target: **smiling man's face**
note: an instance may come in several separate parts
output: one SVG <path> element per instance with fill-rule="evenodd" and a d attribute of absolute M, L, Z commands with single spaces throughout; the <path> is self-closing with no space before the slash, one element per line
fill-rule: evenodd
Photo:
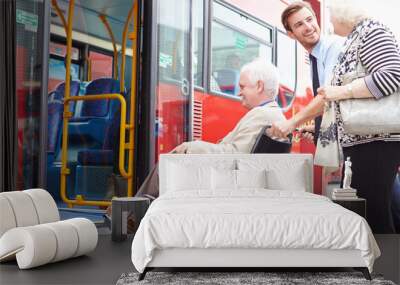
<path fill-rule="evenodd" d="M 302 9 L 293 14 L 288 17 L 288 24 L 292 31 L 288 31 L 288 35 L 292 38 L 300 42 L 300 43 L 306 50 L 310 52 L 314 46 L 319 42 L 320 36 L 321 31 L 316 18 L 312 12 L 307 8 L 302 8 Z"/>

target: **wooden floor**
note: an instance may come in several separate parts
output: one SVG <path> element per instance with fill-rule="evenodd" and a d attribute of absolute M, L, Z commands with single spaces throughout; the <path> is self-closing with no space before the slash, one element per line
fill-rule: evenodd
<path fill-rule="evenodd" d="M 130 258 L 132 238 L 121 243 L 111 242 L 111 235 L 100 235 L 98 245 L 96 250 L 86 256 L 83 256 L 27 270 L 19 270 L 16 261 L 0 264 L 0 285 L 30 284 L 115 284 L 122 273 L 135 271 Z"/>
<path fill-rule="evenodd" d="M 97 249 L 88 255 L 28 270 L 19 270 L 16 262 L 11 262 L 0 264 L 0 284 L 5 285 L 28 284 L 38 285 L 45 284 L 115 284 L 122 273 L 135 271 L 130 257 L 132 238 L 120 243 L 112 242 L 110 234 L 100 234 Z M 400 284 L 400 235 L 377 235 L 376 239 L 382 252 L 382 256 L 376 261 L 374 269 L 375 273 L 383 274 L 386 279 L 394 281 L 396 284 Z"/>

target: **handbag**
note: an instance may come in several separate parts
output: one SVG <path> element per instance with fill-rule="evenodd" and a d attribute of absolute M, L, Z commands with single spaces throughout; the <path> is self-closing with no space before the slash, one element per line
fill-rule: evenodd
<path fill-rule="evenodd" d="M 346 133 L 357 135 L 391 134 L 400 133 L 400 89 L 394 93 L 381 99 L 367 98 L 340 100 L 339 103 L 340 112 L 343 123 L 343 128 Z M 361 62 L 358 48 L 356 68 L 355 71 L 344 75 L 343 77 L 343 85 L 351 83 L 353 80 L 364 77 L 368 74 Z M 356 39 L 356 44 L 360 44 L 360 36 Z"/>
<path fill-rule="evenodd" d="M 322 119 L 314 160 L 314 164 L 325 167 L 325 172 L 328 173 L 336 171 L 339 167 L 340 163 L 340 156 L 339 145 L 337 137 L 337 125 L 335 119 L 335 106 L 333 102 L 326 102 Z"/>

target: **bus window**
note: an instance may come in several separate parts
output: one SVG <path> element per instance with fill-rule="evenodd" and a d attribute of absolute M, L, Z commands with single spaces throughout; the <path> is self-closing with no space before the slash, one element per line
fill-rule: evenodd
<path fill-rule="evenodd" d="M 66 45 L 58 43 L 52 42 L 50 42 L 49 47 L 49 51 L 50 55 L 53 55 L 59 57 L 65 58 L 67 49 Z M 80 52 L 78 48 L 72 47 L 71 54 L 71 60 L 75 61 L 79 60 Z"/>
<path fill-rule="evenodd" d="M 296 45 L 295 41 L 289 38 L 284 32 L 278 31 L 277 34 L 277 65 L 280 75 L 280 81 L 282 85 L 291 90 L 295 91 L 296 87 L 296 68 L 297 70 L 296 61 Z M 280 95 L 278 98 L 278 102 L 282 108 L 288 107 L 293 99 L 294 93 L 283 92 L 285 93 Z M 282 98 L 283 95 L 286 98 Z"/>
<path fill-rule="evenodd" d="M 158 1 L 159 4 L 158 9 L 159 13 L 158 24 L 158 75 L 156 105 L 156 153 L 155 157 L 157 158 L 159 153 L 167 152 L 183 142 L 188 140 L 189 136 L 188 125 L 189 127 L 189 97 L 190 99 L 189 73 L 190 69 L 189 62 L 190 51 L 189 47 L 190 19 L 190 1 L 182 0 L 173 0 L 169 1 Z"/>
<path fill-rule="evenodd" d="M 64 60 L 57 59 L 53 58 L 49 58 L 49 72 L 48 87 L 48 91 L 53 91 L 60 83 L 65 81 L 65 65 Z M 71 66 L 71 76 L 72 80 L 79 80 L 79 65 L 77 64 L 72 63 Z"/>
<path fill-rule="evenodd" d="M 233 25 L 237 29 L 245 32 L 252 36 L 268 43 L 272 43 L 272 29 L 261 24 L 249 18 L 245 15 L 243 15 L 217 2 L 213 2 L 213 10 L 214 20 L 220 21 L 226 23 L 224 24 Z"/>
<path fill-rule="evenodd" d="M 272 62 L 271 29 L 268 28 L 217 3 L 214 3 L 214 18 L 212 23 L 211 50 L 211 65 L 210 88 L 213 92 L 221 92 L 228 95 L 237 95 L 239 88 L 238 86 L 240 69 L 245 64 L 258 57 L 263 58 L 267 61 Z M 233 22 L 235 26 L 232 26 Z"/>
<path fill-rule="evenodd" d="M 49 61 L 49 67 L 48 90 L 49 92 L 53 91 L 60 83 L 65 81 L 65 64 L 64 60 L 66 55 L 66 45 L 60 43 L 50 42 L 49 47 L 50 58 Z M 72 47 L 71 60 L 72 60 L 71 67 L 71 72 L 72 80 L 79 80 L 79 73 L 80 67 L 78 63 L 79 61 L 80 52 L 78 48 Z"/>
<path fill-rule="evenodd" d="M 93 51 L 90 51 L 89 53 L 91 76 L 91 80 L 93 80 L 104 77 L 111 78 L 113 75 L 113 58 L 112 56 L 97 52 Z"/>
<path fill-rule="evenodd" d="M 168 81 L 177 81 L 181 82 L 182 78 L 186 78 L 188 68 L 187 64 L 188 56 L 184 53 L 189 50 L 188 42 L 189 28 L 187 18 L 181 18 L 174 15 L 179 11 L 175 11 L 176 8 L 182 6 L 179 12 L 183 11 L 188 10 L 188 4 L 185 5 L 183 1 L 174 0 L 172 4 L 167 1 L 159 1 L 160 8 L 159 6 L 160 11 L 163 11 L 159 16 L 159 80 Z"/>
<path fill-rule="evenodd" d="M 193 29 L 192 34 L 193 32 L 193 63 L 194 81 L 194 85 L 198 87 L 203 87 L 203 47 L 204 43 L 203 42 L 204 28 L 203 24 L 204 18 L 204 11 L 203 0 L 193 0 Z"/>

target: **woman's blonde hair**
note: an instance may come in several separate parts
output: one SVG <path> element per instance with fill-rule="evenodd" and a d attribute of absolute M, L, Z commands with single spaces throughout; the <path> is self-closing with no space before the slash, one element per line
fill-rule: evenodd
<path fill-rule="evenodd" d="M 358 23 L 367 18 L 370 18 L 364 7 L 365 5 L 365 1 L 357 0 L 327 0 L 327 6 L 330 11 L 331 16 L 335 18 L 339 23 L 344 25 L 350 28 L 354 28 Z"/>

